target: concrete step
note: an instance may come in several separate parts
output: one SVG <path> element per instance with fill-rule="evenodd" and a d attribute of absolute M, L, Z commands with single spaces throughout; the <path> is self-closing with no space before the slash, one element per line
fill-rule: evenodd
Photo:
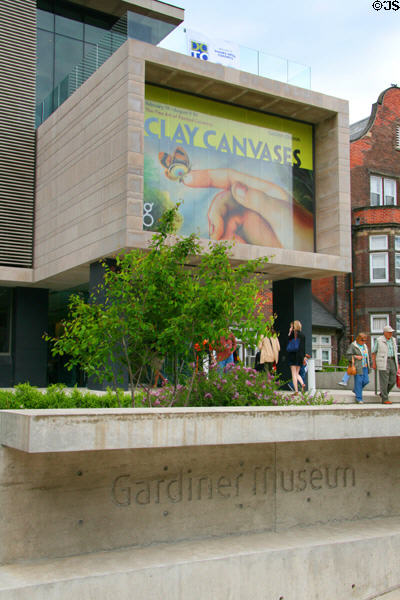
<path fill-rule="evenodd" d="M 0 567 L 0 600 L 113 600 L 223 600 L 227 598 L 231 600 L 345 600 L 377 600 L 388 589 L 397 591 L 400 584 L 398 561 L 400 550 L 400 523 L 398 517 L 390 518 L 366 519 L 338 524 L 293 528 L 287 531 L 240 535 L 194 540 L 170 544 L 156 544 L 144 547 L 117 550 L 57 559 L 7 565 Z M 398 600 L 398 596 L 391 592 L 381 600 Z"/>
<path fill-rule="evenodd" d="M 332 397 L 335 403 L 340 404 L 350 404 L 355 403 L 355 396 L 352 390 L 352 386 L 347 388 L 342 388 L 339 390 L 334 389 L 324 390 L 317 390 L 328 394 L 328 397 Z M 382 405 L 380 397 L 376 395 L 374 391 L 364 390 L 363 393 L 363 401 L 367 404 L 371 404 Z M 390 393 L 390 399 L 393 404 L 400 404 L 400 391 L 397 390 Z"/>

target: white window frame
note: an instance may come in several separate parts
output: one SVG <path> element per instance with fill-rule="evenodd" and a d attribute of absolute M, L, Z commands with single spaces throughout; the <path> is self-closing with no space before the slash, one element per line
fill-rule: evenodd
<path fill-rule="evenodd" d="M 370 175 L 370 206 L 393 206 L 397 205 L 397 181 L 395 178 L 391 178 L 374 175 Z M 374 203 L 372 196 L 373 193 L 377 195 L 377 199 Z M 388 197 L 393 198 L 393 202 L 386 202 L 386 198 L 390 198 Z M 389 193 L 389 187 L 394 188 L 390 190 L 390 196 Z"/>
<path fill-rule="evenodd" d="M 381 251 L 388 250 L 388 236 L 385 234 L 381 235 L 370 235 L 369 238 L 369 250 L 372 251 Z"/>
<path fill-rule="evenodd" d="M 371 314 L 370 317 L 371 344 L 371 352 L 373 348 L 376 340 L 379 336 L 383 335 L 383 327 L 390 324 L 389 321 L 389 314 L 386 313 L 382 314 Z M 375 324 L 375 320 L 381 320 L 380 324 Z"/>
<path fill-rule="evenodd" d="M 324 364 L 331 364 L 332 360 L 332 336 L 327 334 L 312 334 L 312 356 L 316 362 L 316 366 L 321 366 Z M 328 360 L 323 360 L 322 352 L 328 352 Z M 323 340 L 328 337 L 329 342 Z"/>
<path fill-rule="evenodd" d="M 382 335 L 383 331 L 383 328 L 387 325 L 389 325 L 389 314 L 385 313 L 378 313 L 374 314 L 370 314 L 370 329 L 371 333 L 376 333 L 380 335 Z M 381 322 L 378 326 L 375 321 L 376 320 L 380 319 L 383 323 L 384 320 L 384 323 L 382 326 Z"/>
<path fill-rule="evenodd" d="M 380 252 L 378 253 L 370 253 L 370 283 L 385 283 L 389 281 L 389 267 L 388 252 Z M 383 278 L 374 277 L 374 269 L 378 268 L 385 268 L 385 274 Z M 378 259 L 384 261 L 384 266 L 378 265 L 379 266 L 374 265 L 374 261 Z"/>

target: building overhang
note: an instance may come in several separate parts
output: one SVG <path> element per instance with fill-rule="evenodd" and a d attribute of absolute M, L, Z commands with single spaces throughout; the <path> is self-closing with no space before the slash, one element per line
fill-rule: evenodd
<path fill-rule="evenodd" d="M 315 253 L 249 244 L 235 244 L 232 251 L 232 260 L 237 263 L 266 255 L 270 260 L 265 271 L 269 281 L 292 277 L 313 279 L 349 272 L 351 268 L 351 246 L 348 105 L 347 101 L 176 53 L 130 39 L 109 59 L 38 128 L 34 283 L 59 288 L 82 284 L 89 279 L 89 267 L 91 263 L 133 248 L 147 249 L 152 232 L 143 230 L 143 191 L 145 83 L 152 84 L 218 101 L 309 123 L 314 126 L 315 190 Z"/>
<path fill-rule="evenodd" d="M 165 22 L 173 24 L 177 26 L 184 21 L 184 9 L 171 4 L 155 0 L 75 0 L 75 3 L 86 7 L 95 10 L 120 17 L 126 14 L 127 11 L 131 11 Z"/>

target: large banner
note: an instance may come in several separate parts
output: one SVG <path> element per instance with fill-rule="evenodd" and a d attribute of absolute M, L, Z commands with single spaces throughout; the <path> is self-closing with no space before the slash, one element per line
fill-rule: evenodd
<path fill-rule="evenodd" d="M 179 202 L 179 234 L 186 235 L 195 232 L 203 238 L 217 240 L 234 240 L 238 243 L 308 251 L 314 251 L 314 190 L 313 167 L 313 134 L 311 125 L 152 86 L 146 86 L 144 157 L 144 197 L 143 230 L 157 230 L 157 222 L 164 210 Z"/>

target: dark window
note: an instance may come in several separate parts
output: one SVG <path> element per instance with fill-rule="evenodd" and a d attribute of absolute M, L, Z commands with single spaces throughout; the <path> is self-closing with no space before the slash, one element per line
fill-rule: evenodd
<path fill-rule="evenodd" d="M 0 288 L 0 354 L 10 354 L 11 330 L 11 306 L 12 290 L 8 288 Z"/>

